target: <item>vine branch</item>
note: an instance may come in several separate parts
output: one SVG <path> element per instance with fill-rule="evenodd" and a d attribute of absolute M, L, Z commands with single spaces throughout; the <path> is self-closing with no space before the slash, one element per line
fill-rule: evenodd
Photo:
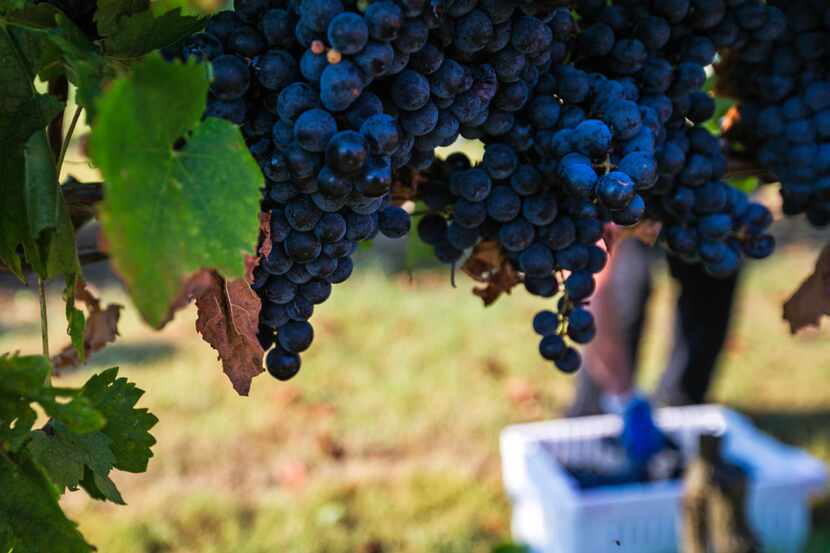
<path fill-rule="evenodd" d="M 75 110 L 69 127 L 64 138 L 56 164 L 56 172 L 60 178 L 60 175 L 63 163 L 71 141 L 71 139 L 83 109 L 82 105 L 77 105 Z"/>

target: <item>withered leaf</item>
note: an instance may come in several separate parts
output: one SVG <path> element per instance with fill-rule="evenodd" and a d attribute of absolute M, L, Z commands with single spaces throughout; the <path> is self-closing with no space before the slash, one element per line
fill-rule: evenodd
<path fill-rule="evenodd" d="M 117 327 L 120 316 L 120 312 L 123 306 L 118 304 L 110 304 L 102 309 L 100 300 L 89 290 L 84 281 L 79 278 L 76 284 L 75 296 L 76 300 L 85 304 L 87 309 L 86 324 L 84 328 L 84 346 L 87 357 L 91 354 L 102 349 L 109 343 L 114 342 L 119 333 Z M 81 360 L 76 349 L 70 343 L 52 358 L 53 365 L 57 368 L 77 367 L 81 364 Z"/>
<path fill-rule="evenodd" d="M 613 223 L 609 223 L 604 226 L 602 240 L 608 253 L 611 254 L 615 246 L 626 238 L 633 237 L 639 240 L 646 246 L 653 246 L 659 237 L 660 232 L 662 228 L 662 222 L 648 219 L 640 222 L 630 227 L 622 227 Z"/>
<path fill-rule="evenodd" d="M 473 287 L 473 293 L 481 298 L 486 306 L 491 305 L 503 293 L 509 294 L 513 287 L 521 282 L 521 278 L 510 262 L 503 256 L 500 246 L 496 241 L 483 241 L 476 245 L 467 261 L 462 266 L 462 270 L 477 282 L 484 283 L 484 287 Z"/>
<path fill-rule="evenodd" d="M 789 323 L 792 335 L 807 326 L 819 326 L 821 317 L 825 315 L 830 315 L 830 244 L 827 244 L 820 253 L 816 262 L 814 272 L 804 280 L 797 290 L 783 305 L 783 319 Z"/>
<path fill-rule="evenodd" d="M 460 268 L 474 280 L 478 282 L 489 282 L 491 274 L 500 268 L 504 260 L 501 248 L 496 241 L 483 241 L 475 246 L 470 256 Z"/>
<path fill-rule="evenodd" d="M 399 206 L 408 201 L 413 201 L 416 199 L 420 183 L 424 181 L 425 177 L 420 173 L 405 169 L 400 171 L 395 181 L 393 182 L 390 195 L 390 199 L 393 205 Z"/>
<path fill-rule="evenodd" d="M 248 395 L 253 378 L 263 371 L 262 362 L 264 351 L 257 338 L 258 324 L 261 301 L 245 279 L 238 279 L 227 281 L 215 272 L 210 272 L 211 284 L 196 300 L 198 315 L 195 328 L 211 346 L 216 349 L 224 371 L 230 380 L 235 390 L 241 395 Z M 250 273 L 256 265 L 257 258 L 249 256 L 246 262 Z"/>
<path fill-rule="evenodd" d="M 502 293 L 510 294 L 512 288 L 521 283 L 521 279 L 518 273 L 509 262 L 505 260 L 502 264 L 498 271 L 494 272 L 484 288 L 477 287 L 473 289 L 473 293 L 482 298 L 485 306 L 488 306 L 495 302 Z"/>
<path fill-rule="evenodd" d="M 259 259 L 266 258 L 270 255 L 272 248 L 272 242 L 270 238 L 271 233 L 270 228 L 270 221 L 271 217 L 270 212 L 260 212 L 260 239 L 261 243 L 259 249 L 258 248 Z M 253 281 L 252 273 L 248 275 L 246 272 L 246 277 L 249 281 Z M 254 268 L 250 268 L 251 273 Z M 246 270 L 250 267 L 246 266 Z"/>

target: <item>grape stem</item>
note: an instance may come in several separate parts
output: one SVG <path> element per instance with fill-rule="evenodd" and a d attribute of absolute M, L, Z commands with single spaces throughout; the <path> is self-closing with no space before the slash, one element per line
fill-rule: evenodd
<path fill-rule="evenodd" d="M 45 282 L 43 278 L 38 277 L 37 281 L 38 285 L 38 293 L 40 308 L 40 317 L 41 329 L 42 347 L 43 357 L 49 358 L 48 320 L 47 313 Z M 46 382 L 48 384 L 50 380 L 50 373 L 47 373 Z"/>
<path fill-rule="evenodd" d="M 77 105 L 74 112 L 70 125 L 63 139 L 56 165 L 56 173 L 60 176 L 63 163 L 71 141 L 71 139 L 83 109 L 82 105 Z"/>

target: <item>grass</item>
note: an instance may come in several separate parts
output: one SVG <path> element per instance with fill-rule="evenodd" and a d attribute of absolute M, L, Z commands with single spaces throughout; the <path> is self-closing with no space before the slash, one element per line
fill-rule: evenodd
<path fill-rule="evenodd" d="M 557 417 L 572 398 L 573 378 L 559 374 L 539 358 L 529 320 L 542 303 L 518 290 L 486 311 L 469 291 L 471 282 L 459 278 L 459 289 L 452 289 L 445 271 L 389 276 L 365 266 L 349 283 L 342 285 L 314 317 L 317 338 L 298 379 L 282 385 L 264 376 L 255 381 L 250 398 L 237 397 L 219 368 L 214 352 L 193 332 L 194 311 L 183 311 L 161 334 L 142 326 L 130 305 L 123 313 L 120 341 L 94 357 L 88 366 L 61 378 L 75 385 L 95 371 L 117 364 L 127 376 L 148 391 L 142 403 L 158 415 L 156 455 L 145 475 L 121 474 L 116 479 L 129 506 L 117 507 L 68 493 L 62 503 L 99 550 L 106 553 L 213 553 L 316 552 L 487 553 L 508 551 L 510 510 L 499 479 L 498 432 L 509 423 Z M 778 437 L 830 461 L 830 343 L 825 333 L 814 331 L 792 338 L 780 318 L 780 303 L 812 267 L 816 251 L 806 246 L 786 247 L 772 260 L 752 264 L 745 279 L 733 332 L 712 397 L 748 413 Z M 36 301 L 25 289 L 4 300 L 0 336 L 0 351 L 38 352 L 40 348 Z M 667 348 L 673 290 L 669 278 L 661 271 L 651 313 L 641 379 L 645 387 L 656 381 Z M 810 553 L 830 551 L 830 508 L 818 506 Z M 61 306 L 55 300 L 49 308 L 53 349 L 64 342 Z M 117 286 L 103 288 L 104 301 L 127 302 Z"/>

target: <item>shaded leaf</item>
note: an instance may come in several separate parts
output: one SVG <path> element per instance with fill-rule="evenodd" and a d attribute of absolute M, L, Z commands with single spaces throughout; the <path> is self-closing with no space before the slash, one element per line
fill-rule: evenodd
<path fill-rule="evenodd" d="M 74 367 L 83 363 L 86 356 L 102 349 L 108 344 L 115 341 L 118 334 L 118 323 L 122 306 L 118 304 L 111 304 L 102 309 L 100 301 L 89 291 L 84 282 L 79 280 L 76 292 L 77 299 L 86 304 L 88 312 L 83 329 L 83 334 L 79 348 L 73 343 L 67 346 L 51 359 L 53 364 L 56 368 Z M 84 321 L 82 312 L 80 316 Z"/>
<path fill-rule="evenodd" d="M 16 10 L 20 10 L 26 7 L 30 4 L 32 0 L 2 0 L 0 3 L 0 13 L 4 13 L 10 11 Z"/>
<path fill-rule="evenodd" d="M 20 397 L 12 397 L 0 395 L 0 430 L 0 444 L 6 444 L 10 451 L 16 451 L 23 445 L 36 421 L 37 414 L 31 406 L 29 401 Z"/>
<path fill-rule="evenodd" d="M 206 19 L 202 17 L 182 15 L 181 9 L 178 8 L 157 16 L 150 10 L 143 11 L 122 17 L 119 21 L 117 30 L 104 40 L 104 50 L 107 56 L 121 59 L 138 58 L 151 52 L 173 44 L 200 30 L 204 25 Z"/>
<path fill-rule="evenodd" d="M 84 342 L 84 337 L 86 320 L 82 311 L 77 308 L 75 304 L 76 300 L 76 286 L 83 286 L 83 281 L 76 276 L 75 278 L 70 278 L 66 280 L 66 286 L 64 290 L 65 314 L 67 321 L 67 333 L 70 338 L 70 348 L 74 351 L 77 358 L 82 362 L 86 359 L 86 348 Z M 53 365 L 58 366 L 53 357 L 52 361 Z"/>
<path fill-rule="evenodd" d="M 55 18 L 60 12 L 56 7 L 46 3 L 27 5 L 24 9 L 8 14 L 5 19 L 10 25 L 9 32 L 16 40 L 31 69 L 32 74 L 37 74 L 44 82 L 63 74 L 63 66 L 59 50 L 43 32 L 38 32 L 37 29 L 45 29 L 55 26 Z"/>
<path fill-rule="evenodd" d="M 83 477 L 80 483 L 80 487 L 92 498 L 98 500 L 105 501 L 110 497 L 120 494 L 112 481 L 108 478 L 102 478 L 92 472 L 89 467 L 84 466 Z"/>
<path fill-rule="evenodd" d="M 33 86 L 34 74 L 18 43 L 6 27 L 0 29 L 0 92 L 2 96 L 0 103 L 0 147 L 3 151 L 0 161 L 0 171 L 4 175 L 0 182 L 0 197 L 4 198 L 0 206 L 0 260 L 22 279 L 22 266 L 17 249 L 22 246 L 31 265 L 43 277 L 53 276 L 57 270 L 54 265 L 50 267 L 50 255 L 53 247 L 50 233 L 60 226 L 67 231 L 61 220 L 65 217 L 62 198 L 57 191 L 57 178 L 45 134 L 44 129 L 63 109 L 63 105 L 51 96 L 37 94 Z M 70 259 L 74 258 L 74 230 L 70 246 L 68 236 L 64 236 L 54 245 Z"/>
<path fill-rule="evenodd" d="M 73 433 L 58 421 L 51 421 L 46 429 L 34 432 L 27 447 L 33 459 L 46 473 L 62 494 L 67 489 L 76 490 L 84 478 L 85 471 L 90 471 L 97 490 L 104 498 L 119 504 L 124 504 L 123 499 L 114 484 L 108 476 L 115 462 L 115 457 L 110 447 L 110 440 L 103 432 L 93 432 L 85 434 Z"/>
<path fill-rule="evenodd" d="M 81 396 L 87 400 L 105 416 L 107 422 L 100 431 L 110 439 L 110 446 L 115 458 L 114 467 L 129 472 L 145 472 L 152 453 L 150 448 L 156 443 L 149 431 L 159 420 L 145 408 L 135 409 L 136 403 L 145 392 L 123 377 L 118 378 L 118 368 L 112 368 L 90 378 L 81 390 Z"/>
<path fill-rule="evenodd" d="M 54 488 L 46 479 L 44 475 L 27 460 L 23 459 L 17 464 L 8 457 L 0 454 L 0 538 L 0 551 L 19 553 L 87 553 L 93 551 L 92 547 L 85 541 L 74 523 L 67 518 L 58 504 Z"/>
<path fill-rule="evenodd" d="M 805 279 L 796 291 L 783 305 L 783 319 L 789 323 L 791 333 L 794 334 L 803 328 L 810 326 L 819 326 L 821 317 L 830 314 L 830 243 L 822 249 L 817 259 L 813 273 Z"/>
<path fill-rule="evenodd" d="M 47 279 L 63 275 L 70 280 L 80 273 L 80 264 L 77 257 L 75 230 L 58 185 L 56 169 L 49 144 L 44 131 L 37 131 L 27 142 L 24 150 L 25 168 L 25 183 L 23 192 L 27 209 L 27 220 L 32 238 L 36 241 L 31 245 L 23 244 L 26 257 L 33 268 L 42 278 Z"/>
<path fill-rule="evenodd" d="M 120 20 L 124 17 L 148 10 L 150 6 L 149 0 L 97 0 L 97 9 L 94 18 L 99 33 L 103 38 L 117 33 L 120 27 Z"/>
<path fill-rule="evenodd" d="M 12 424 L 15 419 L 26 421 L 30 416 L 30 403 L 38 403 L 49 416 L 59 420 L 72 430 L 81 433 L 99 430 L 104 424 L 104 418 L 88 399 L 79 395 L 77 390 L 52 387 L 45 384 L 50 368 L 48 360 L 41 356 L 0 356 L 0 404 L 6 404 L 6 409 L 0 411 L 0 427 L 4 434 L 18 435 Z M 70 402 L 58 401 L 58 398 L 69 398 Z"/>
<path fill-rule="evenodd" d="M 227 281 L 217 274 L 213 273 L 213 286 L 196 299 L 198 314 L 196 329 L 211 346 L 218 351 L 225 372 L 239 395 L 248 395 L 253 378 L 263 371 L 262 362 L 264 351 L 257 338 L 258 323 L 261 306 L 261 300 L 251 288 L 248 281 L 241 279 Z M 249 267 L 253 266 L 254 262 L 249 261 Z"/>
<path fill-rule="evenodd" d="M 253 250 L 257 240 L 260 191 L 263 181 L 259 168 L 247 149 L 239 129 L 227 121 L 211 118 L 199 123 L 206 101 L 208 83 L 204 65 L 165 62 L 154 54 L 138 65 L 131 76 L 117 80 L 99 103 L 99 117 L 90 142 L 92 157 L 106 178 L 105 193 L 100 212 L 103 228 L 114 265 L 124 280 L 141 314 L 150 325 L 159 328 L 168 320 L 171 307 L 189 276 L 204 268 L 214 268 L 229 277 L 242 277 L 245 273 L 244 254 Z M 185 147 L 174 152 L 173 143 L 193 128 Z"/>
<path fill-rule="evenodd" d="M 97 115 L 97 107 L 96 103 L 106 83 L 116 76 L 115 67 L 103 56 L 99 50 L 74 23 L 65 16 L 61 14 L 55 17 L 56 26 L 48 30 L 48 37 L 59 48 L 62 53 L 69 81 L 77 87 L 76 100 L 78 104 L 84 107 L 87 112 L 87 121 L 93 121 Z"/>

